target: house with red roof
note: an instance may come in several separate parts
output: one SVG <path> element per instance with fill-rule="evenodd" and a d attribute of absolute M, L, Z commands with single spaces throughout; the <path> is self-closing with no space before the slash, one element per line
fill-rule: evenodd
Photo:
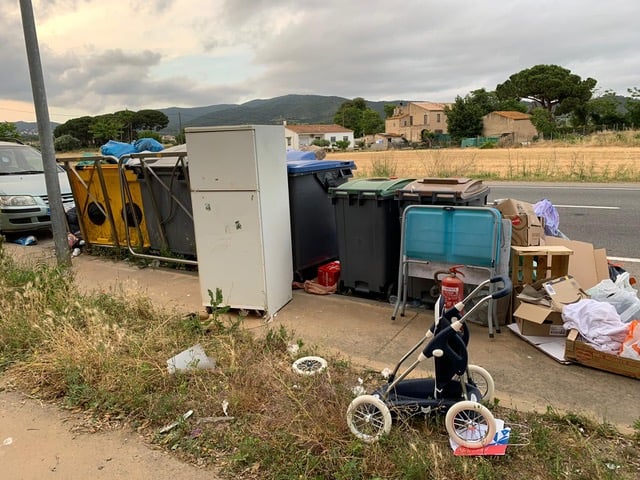
<path fill-rule="evenodd" d="M 289 149 L 299 150 L 313 144 L 314 140 L 328 140 L 333 147 L 337 141 L 349 141 L 349 149 L 354 148 L 354 134 L 353 130 L 334 124 L 304 125 L 293 125 L 285 124 L 285 133 L 286 147 Z"/>

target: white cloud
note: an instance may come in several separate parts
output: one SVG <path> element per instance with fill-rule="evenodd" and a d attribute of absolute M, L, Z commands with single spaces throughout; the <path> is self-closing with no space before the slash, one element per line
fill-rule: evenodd
<path fill-rule="evenodd" d="M 338 1 L 334 0 L 166 0 L 151 2 L 139 0 L 37 0 L 33 2 L 50 113 L 56 122 L 84 114 L 93 115 L 117 110 L 235 103 L 293 93 L 363 97 L 370 100 L 419 100 L 450 101 L 480 87 L 490 90 L 514 73 L 537 64 L 559 64 L 584 78 L 595 77 L 600 90 L 612 89 L 624 95 L 627 88 L 638 86 L 640 32 L 632 22 L 640 13 L 640 4 L 634 0 L 599 1 L 591 0 L 512 0 L 506 3 L 487 0 L 453 0 L 446 2 L 407 0 L 397 4 L 375 0 Z M 0 121 L 35 118 L 9 102 L 24 102 L 24 109 L 30 110 L 32 98 L 18 2 L 3 2 L 0 8 L 0 41 L 4 48 L 0 73 Z"/>

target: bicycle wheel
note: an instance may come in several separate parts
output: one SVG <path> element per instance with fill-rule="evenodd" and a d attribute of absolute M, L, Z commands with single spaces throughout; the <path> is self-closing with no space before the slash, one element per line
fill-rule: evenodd
<path fill-rule="evenodd" d="M 445 420 L 445 427 L 450 437 L 459 445 L 469 448 L 480 448 L 490 443 L 494 438 L 496 431 L 495 419 L 490 411 L 480 403 L 469 401 L 462 401 L 454 404 L 448 411 Z"/>
<path fill-rule="evenodd" d="M 493 378 L 487 370 L 477 365 L 469 364 L 467 370 L 468 381 L 476 386 L 480 392 L 482 401 L 489 402 L 493 400 L 495 389 L 495 384 Z"/>
<path fill-rule="evenodd" d="M 293 362 L 292 367 L 295 372 L 300 374 L 309 375 L 313 375 L 317 373 L 322 372 L 327 366 L 326 360 L 321 357 L 315 356 L 305 356 L 307 357 L 302 357 Z"/>
<path fill-rule="evenodd" d="M 371 395 L 363 395 L 355 398 L 351 403 L 348 408 L 346 417 L 348 426 L 354 435 L 367 443 L 372 443 L 378 440 L 381 436 L 390 432 L 392 421 L 389 409 L 379 398 Z"/>

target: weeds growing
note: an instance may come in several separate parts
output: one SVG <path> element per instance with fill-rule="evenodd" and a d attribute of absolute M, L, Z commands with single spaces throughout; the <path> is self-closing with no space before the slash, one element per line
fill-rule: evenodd
<path fill-rule="evenodd" d="M 504 409 L 496 401 L 491 407 L 497 418 L 504 418 L 513 428 L 513 443 L 504 457 L 453 457 L 441 417 L 397 419 L 390 435 L 370 446 L 356 439 L 346 426 L 345 413 L 360 378 L 368 392 L 384 382 L 379 373 L 359 368 L 340 356 L 327 355 L 296 340 L 294 334 L 280 325 L 250 332 L 244 325 L 245 319 L 223 309 L 223 292 L 211 293 L 211 313 L 207 319 L 156 310 L 151 302 L 143 297 L 102 293 L 81 294 L 68 271 L 42 266 L 24 270 L 0 252 L 0 368 L 5 388 L 14 388 L 91 413 L 97 429 L 109 418 L 112 425 L 134 427 L 149 440 L 188 461 L 230 478 L 367 479 L 371 478 L 434 479 L 518 479 L 525 478 L 636 479 L 640 466 L 640 434 L 628 439 L 606 425 L 597 425 L 575 415 L 561 415 L 551 409 L 540 415 Z M 197 343 L 216 361 L 216 369 L 168 373 L 166 359 Z M 291 367 L 293 359 L 306 355 L 322 355 L 330 367 L 315 375 L 298 375 Z M 179 419 L 175 427 L 161 433 L 161 428 Z M 193 416 L 184 420 L 181 415 L 193 409 Z M 640 418 L 635 427 L 640 432 Z"/>

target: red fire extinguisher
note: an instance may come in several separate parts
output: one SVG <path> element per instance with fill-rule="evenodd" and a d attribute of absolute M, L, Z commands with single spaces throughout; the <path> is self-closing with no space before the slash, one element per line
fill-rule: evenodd
<path fill-rule="evenodd" d="M 465 276 L 459 269 L 463 267 L 463 265 L 457 265 L 445 270 L 439 271 L 434 274 L 434 280 L 441 285 L 441 293 L 444 298 L 446 310 L 452 307 L 456 304 L 464 300 L 464 282 L 456 275 Z M 441 280 L 438 278 L 441 274 L 447 275 Z"/>

